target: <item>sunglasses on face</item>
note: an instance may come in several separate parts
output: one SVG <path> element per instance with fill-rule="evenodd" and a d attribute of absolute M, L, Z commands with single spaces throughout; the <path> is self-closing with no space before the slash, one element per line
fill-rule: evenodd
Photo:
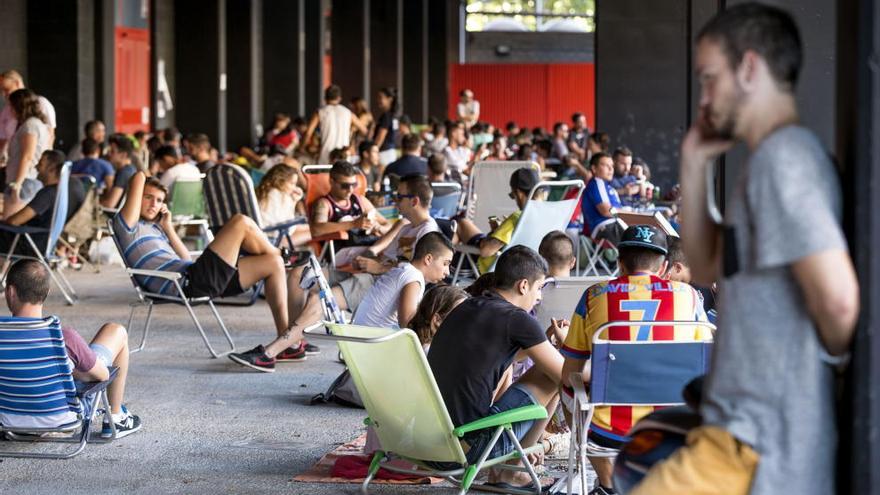
<path fill-rule="evenodd" d="M 346 190 L 355 188 L 357 186 L 357 182 L 345 182 L 335 181 L 337 185 L 341 188 L 346 189 Z"/>
<path fill-rule="evenodd" d="M 406 199 L 410 199 L 415 198 L 415 194 L 395 194 L 393 197 L 395 202 L 399 203 L 401 200 Z"/>

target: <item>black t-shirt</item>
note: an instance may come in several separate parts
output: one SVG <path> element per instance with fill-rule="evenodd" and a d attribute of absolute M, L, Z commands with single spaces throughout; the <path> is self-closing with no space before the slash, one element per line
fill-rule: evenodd
<path fill-rule="evenodd" d="M 428 360 L 438 386 L 454 425 L 459 426 L 484 417 L 488 415 L 495 389 L 503 374 L 512 362 L 515 355 L 520 349 L 526 349 L 545 341 L 546 337 L 536 319 L 493 292 L 487 292 L 484 296 L 473 297 L 463 302 L 446 317 L 433 339 L 429 351 Z"/>
<path fill-rule="evenodd" d="M 209 159 L 210 160 L 204 160 L 206 161 L 196 163 L 197 168 L 198 168 L 201 173 L 206 173 L 208 169 L 209 169 L 215 165 L 213 161 Z"/>
<path fill-rule="evenodd" d="M 420 157 L 406 154 L 397 160 L 388 165 L 384 172 L 386 176 L 393 174 L 398 176 L 398 178 L 402 178 L 413 175 L 427 175 L 427 161 Z"/>
<path fill-rule="evenodd" d="M 399 124 L 398 120 L 392 112 L 389 111 L 382 114 L 377 121 L 376 134 L 377 136 L 380 129 L 386 129 L 387 133 L 381 146 L 379 151 L 385 151 L 389 149 L 394 149 L 397 137 L 398 128 Z"/>
<path fill-rule="evenodd" d="M 39 190 L 35 196 L 27 205 L 36 212 L 36 216 L 25 224 L 28 226 L 47 228 L 51 227 L 52 215 L 57 193 L 57 185 L 46 186 Z M 79 209 L 82 205 L 85 197 L 85 192 L 81 180 L 70 180 L 68 192 L 68 210 L 66 220 L 69 220 Z"/>
<path fill-rule="evenodd" d="M 138 170 L 134 165 L 130 164 L 124 166 L 116 172 L 114 179 L 113 187 L 119 188 L 126 189 L 129 181 L 131 178 Z"/>

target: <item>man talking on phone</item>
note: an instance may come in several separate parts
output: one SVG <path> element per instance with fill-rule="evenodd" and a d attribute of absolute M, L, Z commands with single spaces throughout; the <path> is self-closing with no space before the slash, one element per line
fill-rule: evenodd
<path fill-rule="evenodd" d="M 175 231 L 166 202 L 167 188 L 157 180 L 139 171 L 129 180 L 125 203 L 113 219 L 114 234 L 121 245 L 127 266 L 140 269 L 171 271 L 182 273 L 181 285 L 186 297 L 221 297 L 238 295 L 263 279 L 266 299 L 272 314 L 277 335 L 285 334 L 289 327 L 287 279 L 284 261 L 279 250 L 271 244 L 257 224 L 248 217 L 238 214 L 225 223 L 197 260 L 193 261 L 188 250 Z M 138 283 L 149 292 L 176 295 L 177 289 L 171 282 L 161 278 L 137 276 Z M 307 343 L 300 336 L 293 347 L 284 350 L 282 354 L 293 358 L 305 356 Z M 310 346 L 308 353 L 317 351 L 316 347 Z M 243 250 L 248 256 L 239 256 Z"/>
<path fill-rule="evenodd" d="M 834 367 L 845 363 L 858 313 L 858 285 L 841 227 L 841 193 L 836 172 L 816 134 L 800 125 L 794 92 L 803 57 L 799 32 L 790 14 L 774 7 L 748 3 L 735 5 L 710 20 L 697 37 L 695 65 L 702 89 L 698 119 L 685 136 L 681 152 L 682 240 L 696 283 L 707 285 L 719 281 L 719 323 L 712 362 L 700 407 L 704 424 L 688 434 L 686 446 L 653 468 L 632 494 L 680 493 L 769 494 L 773 493 L 834 494 L 836 435 L 833 381 Z M 714 160 L 738 142 L 746 144 L 750 154 L 726 208 L 722 226 L 715 223 L 707 210 L 706 172 Z"/>

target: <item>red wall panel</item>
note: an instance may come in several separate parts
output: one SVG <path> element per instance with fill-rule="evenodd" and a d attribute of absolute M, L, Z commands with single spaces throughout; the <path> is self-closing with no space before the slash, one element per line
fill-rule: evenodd
<path fill-rule="evenodd" d="M 115 35 L 115 130 L 119 132 L 132 133 L 138 130 L 147 130 L 149 126 L 150 92 L 150 39 L 149 30 L 145 29 L 116 27 Z"/>
<path fill-rule="evenodd" d="M 562 121 L 569 123 L 573 112 L 581 112 L 585 114 L 591 127 L 595 121 L 595 93 L 594 64 L 453 64 L 450 68 L 449 118 L 456 118 L 459 92 L 465 88 L 472 89 L 481 107 L 480 120 L 489 122 L 498 127 L 504 126 L 507 122 L 512 120 L 523 126 L 533 127 L 540 126 L 550 130 L 555 122 Z"/>

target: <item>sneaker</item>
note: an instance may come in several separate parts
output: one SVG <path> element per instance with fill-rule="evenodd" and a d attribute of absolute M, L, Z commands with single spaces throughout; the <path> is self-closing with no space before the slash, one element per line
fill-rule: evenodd
<path fill-rule="evenodd" d="M 305 353 L 308 355 L 317 355 L 321 353 L 321 350 L 319 346 L 304 341 L 305 343 Z"/>
<path fill-rule="evenodd" d="M 275 372 L 275 367 L 276 359 L 267 357 L 263 346 L 260 345 L 252 349 L 243 353 L 232 353 L 228 355 L 231 360 L 241 365 L 250 367 L 261 372 Z"/>
<path fill-rule="evenodd" d="M 293 347 L 289 347 L 285 349 L 278 354 L 275 359 L 278 362 L 289 362 L 304 361 L 306 358 L 307 352 L 301 343 L 300 345 L 295 348 Z"/>
<path fill-rule="evenodd" d="M 122 438 L 138 431 L 143 426 L 139 416 L 130 414 L 123 404 L 122 409 L 124 416 L 121 420 L 114 422 L 116 433 L 116 439 Z M 113 431 L 109 422 L 111 416 L 105 414 L 104 420 L 101 433 L 101 437 L 107 439 L 113 437 Z"/>

